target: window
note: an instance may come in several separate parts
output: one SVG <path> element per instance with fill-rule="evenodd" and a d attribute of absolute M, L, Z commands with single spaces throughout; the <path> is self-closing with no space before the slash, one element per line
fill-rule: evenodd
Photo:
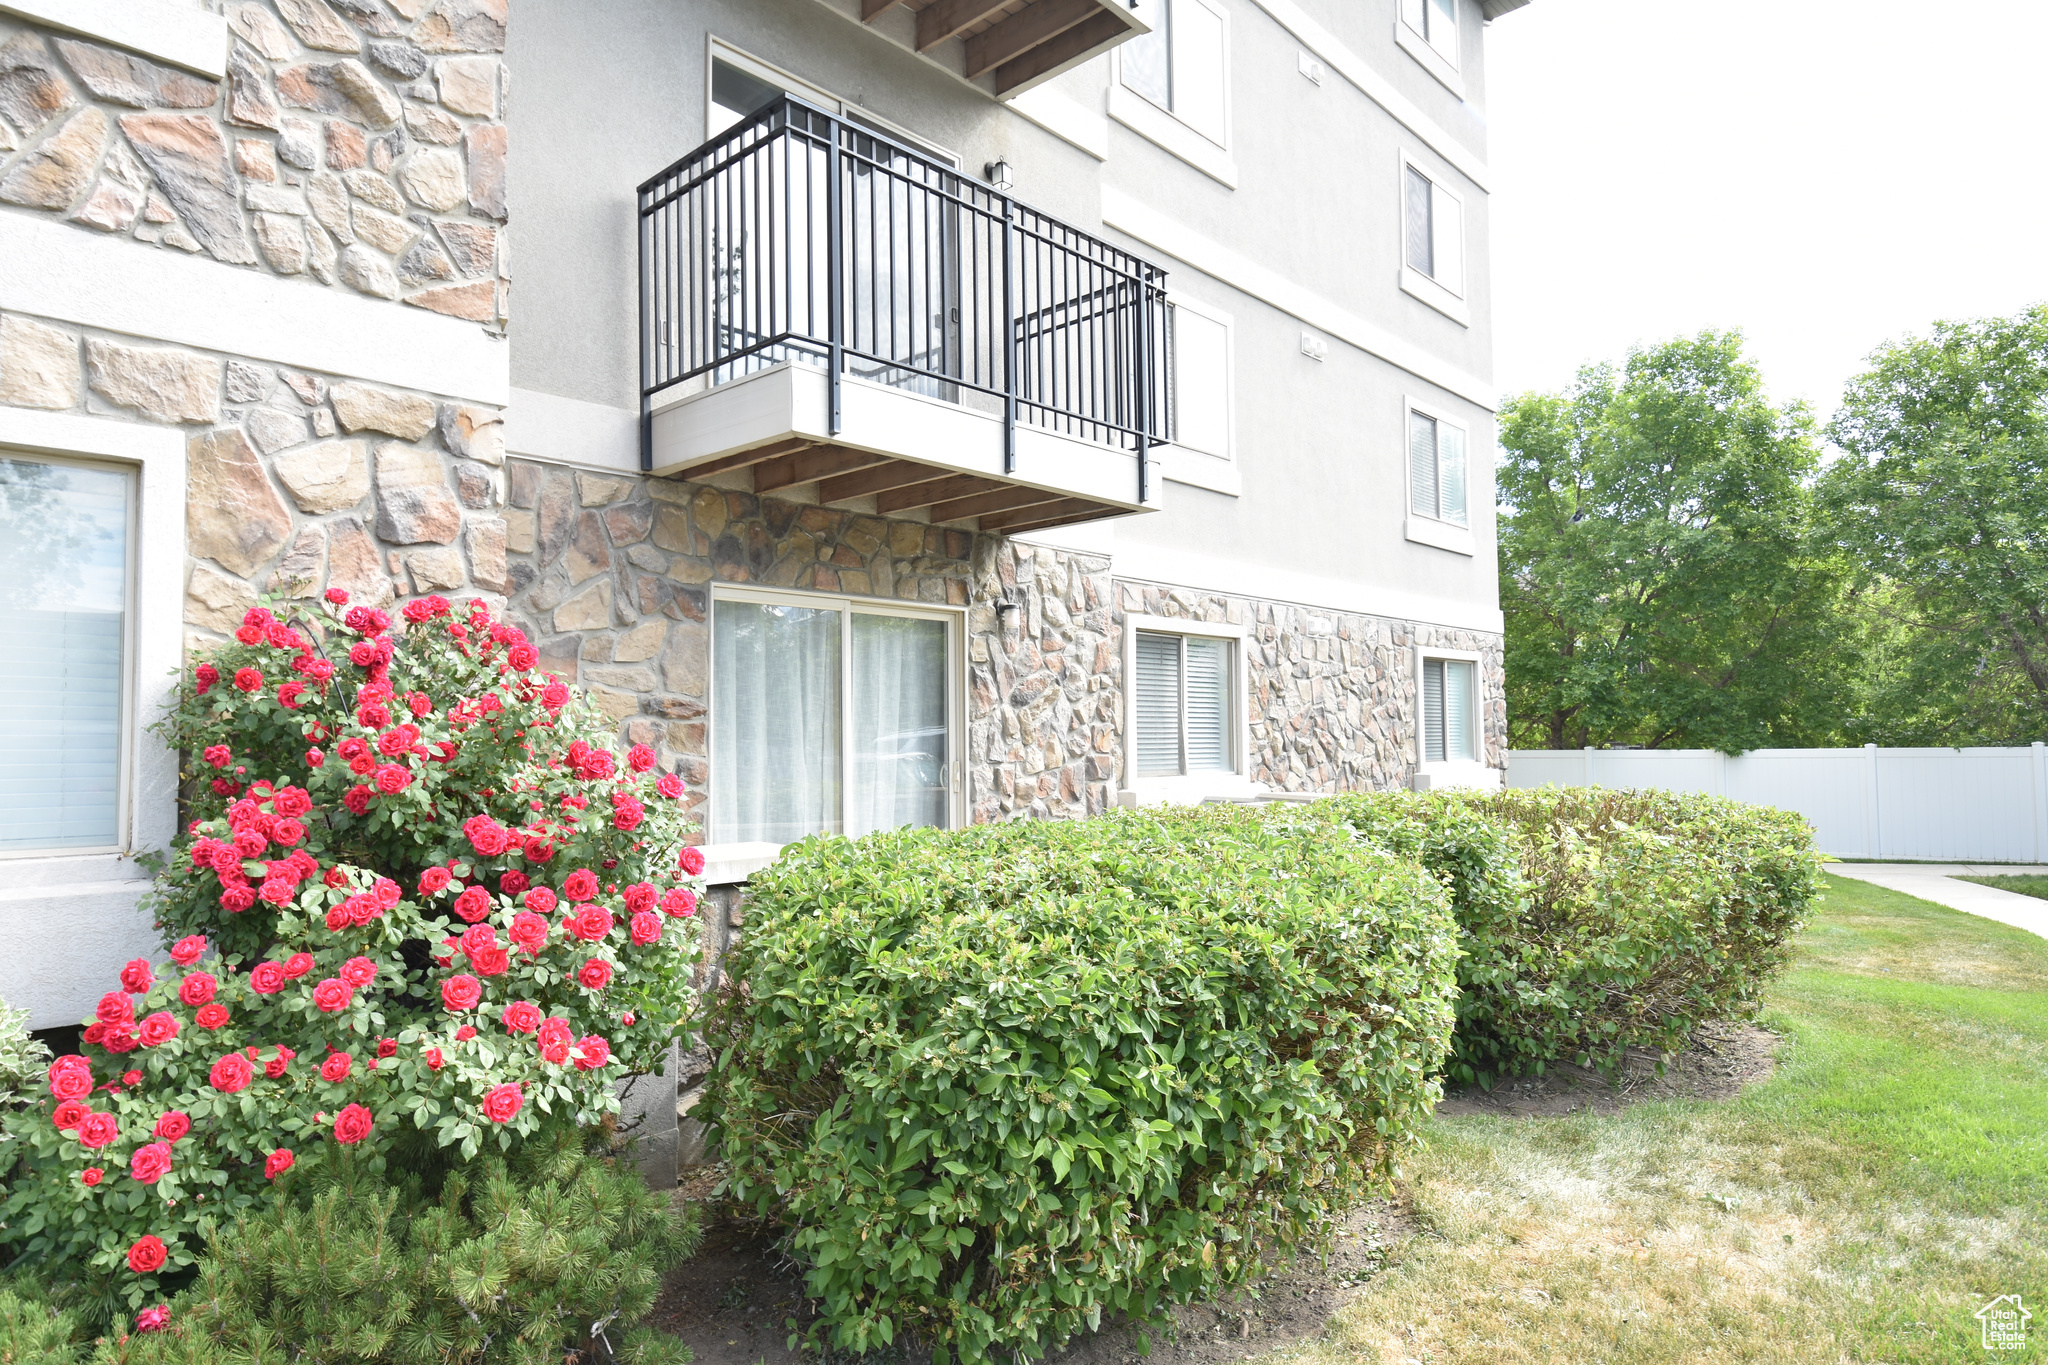
<path fill-rule="evenodd" d="M 1135 637 L 1135 668 L 1136 774 L 1141 777 L 1229 773 L 1237 771 L 1233 717 L 1233 640 L 1139 630 Z"/>
<path fill-rule="evenodd" d="M 1412 512 L 1461 527 L 1468 525 L 1466 435 L 1463 427 L 1412 407 L 1408 411 L 1408 441 Z"/>
<path fill-rule="evenodd" d="M 1177 301 L 1168 307 L 1168 393 L 1174 446 L 1223 458 L 1230 458 L 1231 379 L 1228 348 L 1229 328 L 1228 319 Z"/>
<path fill-rule="evenodd" d="M 954 659 L 956 619 L 951 613 L 919 613 L 856 600 L 793 594 L 775 597 L 720 594 L 714 598 L 710 841 L 716 843 L 765 841 L 780 845 L 819 831 L 856 835 L 904 825 L 947 825 L 953 808 Z"/>
<path fill-rule="evenodd" d="M 0 853 L 115 849 L 124 843 L 123 771 L 130 588 L 131 477 L 108 467 L 0 456 L 0 619 L 10 645 L 0 663 Z"/>
<path fill-rule="evenodd" d="M 1404 163 L 1404 205 L 1403 222 L 1404 266 L 1453 294 L 1462 297 L 1463 225 L 1462 202 L 1413 164 Z"/>
<path fill-rule="evenodd" d="M 1401 0 L 1401 19 L 1410 29 L 1424 38 L 1430 48 L 1455 68 L 1459 58 L 1457 15 L 1457 0 Z"/>
<path fill-rule="evenodd" d="M 1119 48 L 1123 84 L 1219 146 L 1227 144 L 1225 21 L 1222 11 L 1210 0 L 1160 0 L 1149 16 L 1153 30 Z"/>
<path fill-rule="evenodd" d="M 1476 663 L 1471 660 L 1423 658 L 1421 686 L 1421 756 L 1423 762 L 1476 761 L 1475 723 L 1476 719 Z"/>

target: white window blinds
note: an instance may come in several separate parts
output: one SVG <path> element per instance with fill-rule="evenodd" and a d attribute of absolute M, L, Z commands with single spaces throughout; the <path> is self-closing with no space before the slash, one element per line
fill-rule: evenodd
<path fill-rule="evenodd" d="M 1471 661 L 1424 659 L 1423 664 L 1421 717 L 1424 761 L 1431 762 L 1475 759 L 1475 666 Z"/>
<path fill-rule="evenodd" d="M 1428 178 L 1411 166 L 1405 170 L 1405 249 L 1407 266 L 1432 279 L 1435 274 L 1435 233 L 1433 225 L 1433 187 Z"/>
<path fill-rule="evenodd" d="M 1463 429 L 1411 409 L 1408 415 L 1408 433 L 1412 512 L 1461 526 L 1468 525 L 1466 437 Z"/>
<path fill-rule="evenodd" d="M 1461 201 L 1412 165 L 1405 167 L 1403 216 L 1404 258 L 1408 266 L 1454 294 L 1462 296 L 1463 219 Z"/>
<path fill-rule="evenodd" d="M 1229 640 L 1140 631 L 1136 639 L 1137 772 L 1141 777 L 1237 771 L 1231 728 L 1233 645 Z"/>
<path fill-rule="evenodd" d="M 118 470 L 0 457 L 0 622 L 10 646 L 0 657 L 0 852 L 118 847 L 122 836 L 120 809 L 129 564 L 130 476 Z"/>

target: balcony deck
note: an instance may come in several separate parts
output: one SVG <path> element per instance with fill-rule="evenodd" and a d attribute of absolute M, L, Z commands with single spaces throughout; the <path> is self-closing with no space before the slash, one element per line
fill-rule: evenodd
<path fill-rule="evenodd" d="M 1012 533 L 1157 509 L 1155 447 L 1167 441 L 1164 273 L 1147 261 L 1032 210 L 921 153 L 791 98 L 769 107 L 641 186 L 643 468 L 654 475 L 705 478 L 747 469 L 755 490 L 830 503 L 872 499 L 875 510 Z"/>

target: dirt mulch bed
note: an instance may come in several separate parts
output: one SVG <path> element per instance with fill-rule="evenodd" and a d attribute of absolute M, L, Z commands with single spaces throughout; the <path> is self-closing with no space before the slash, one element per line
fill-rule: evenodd
<path fill-rule="evenodd" d="M 1226 1300 L 1174 1310 L 1169 1328 L 1151 1333 L 1149 1357 L 1140 1355 L 1137 1328 L 1116 1322 L 1047 1358 L 1047 1365 L 1186 1365 L 1211 1365 L 1239 1361 L 1318 1335 L 1353 1293 L 1380 1271 L 1418 1229 L 1400 1201 L 1375 1201 L 1351 1213 L 1327 1264 L 1306 1260 Z M 794 1318 L 798 1335 L 811 1318 L 798 1269 L 778 1250 L 771 1235 L 712 1197 L 722 1171 L 709 1166 L 693 1171 L 677 1198 L 702 1203 L 709 1224 L 703 1248 L 672 1275 L 648 1322 L 681 1337 L 702 1365 L 816 1365 L 816 1360 L 786 1346 Z M 1606 1114 L 1646 1101 L 1679 1098 L 1726 1100 L 1771 1074 L 1777 1037 L 1749 1024 L 1716 1024 L 1698 1029 L 1689 1047 L 1657 1074 L 1655 1053 L 1632 1054 L 1613 1080 L 1587 1068 L 1554 1067 L 1543 1077 L 1508 1081 L 1487 1092 L 1475 1087 L 1448 1095 L 1437 1111 L 1445 1115 L 1556 1116 L 1583 1111 Z M 872 1359 L 922 1363 L 929 1355 L 906 1347 Z"/>

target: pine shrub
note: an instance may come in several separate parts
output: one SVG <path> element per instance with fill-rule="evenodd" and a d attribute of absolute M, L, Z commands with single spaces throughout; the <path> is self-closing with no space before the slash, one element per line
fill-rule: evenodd
<path fill-rule="evenodd" d="M 1434 1103 L 1453 1013 L 1454 931 L 1444 890 L 1416 864 L 1378 852 L 1325 819 L 1286 826 L 1238 808 L 1212 808 L 1169 821 L 1129 812 L 1082 822 L 1019 822 L 954 831 L 908 830 L 795 844 L 751 884 L 748 925 L 706 1032 L 719 1057 L 699 1108 L 731 1170 L 730 1193 L 783 1225 L 819 1309 L 811 1344 L 855 1353 L 913 1341 L 943 1361 L 1015 1352 L 1033 1357 L 1119 1312 L 1143 1319 L 1241 1283 L 1274 1256 L 1322 1247 L 1340 1211 L 1384 1183 Z"/>

